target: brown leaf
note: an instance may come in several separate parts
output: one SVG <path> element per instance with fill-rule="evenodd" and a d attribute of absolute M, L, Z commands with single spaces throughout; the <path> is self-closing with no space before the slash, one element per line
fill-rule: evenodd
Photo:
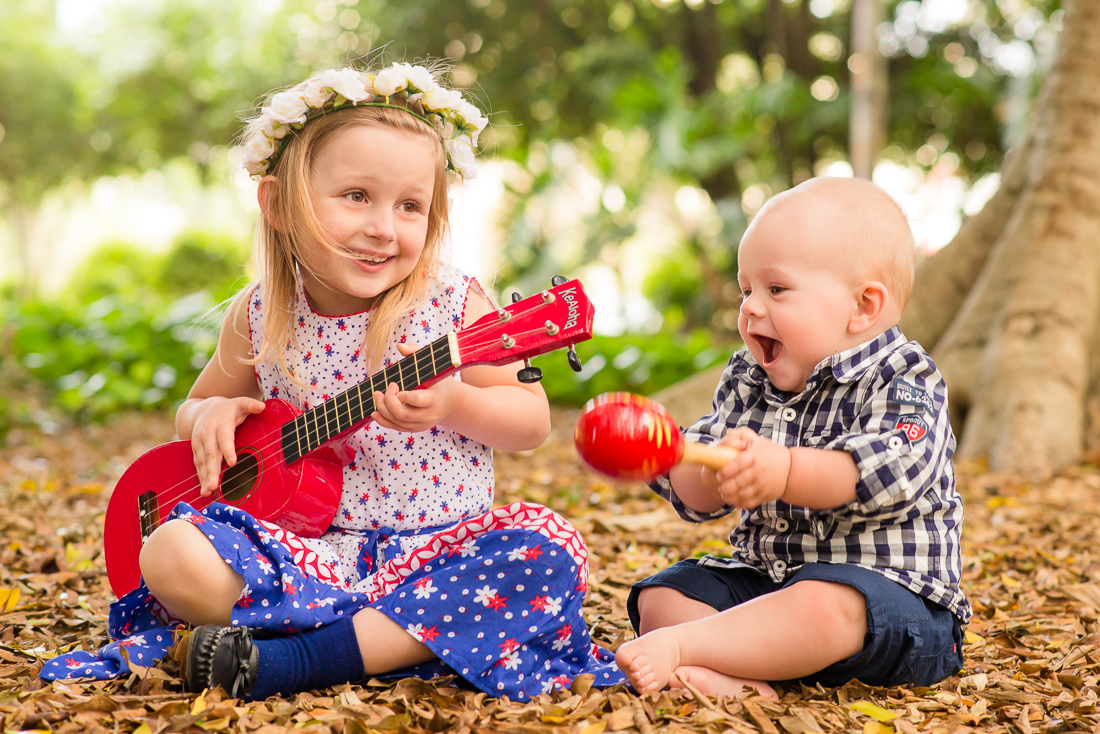
<path fill-rule="evenodd" d="M 633 727 L 635 720 L 635 709 L 631 707 L 624 707 L 613 711 L 607 719 L 607 728 L 611 731 L 618 731 Z"/>

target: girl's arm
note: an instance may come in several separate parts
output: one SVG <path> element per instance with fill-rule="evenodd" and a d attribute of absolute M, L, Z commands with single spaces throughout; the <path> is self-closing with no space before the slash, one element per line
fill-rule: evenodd
<path fill-rule="evenodd" d="M 520 383 L 517 377 L 522 362 L 500 366 L 478 365 L 463 369 L 461 381 L 449 378 L 441 380 L 427 389 L 400 392 L 395 384 L 389 385 L 385 394 L 376 391 L 375 398 L 378 409 L 373 417 L 381 426 L 409 432 L 420 432 L 439 425 L 497 449 L 515 451 L 534 449 L 544 442 L 550 431 L 549 405 L 542 387 L 537 383 Z M 469 323 L 494 310 L 486 298 L 475 289 L 471 289 L 467 302 L 465 321 Z M 415 346 L 399 345 L 403 354 L 411 354 Z"/>
<path fill-rule="evenodd" d="M 177 413 L 176 420 L 177 433 L 182 440 L 191 439 L 196 467 L 204 496 L 217 488 L 223 458 L 231 466 L 236 463 L 234 431 L 247 416 L 262 411 L 264 406 L 252 365 L 244 361 L 252 356 L 247 313 L 249 299 L 234 300 L 225 318 L 215 353 L 198 378 Z"/>

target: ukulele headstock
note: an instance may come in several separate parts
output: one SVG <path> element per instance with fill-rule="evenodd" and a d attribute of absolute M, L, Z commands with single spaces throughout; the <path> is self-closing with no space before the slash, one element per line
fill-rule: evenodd
<path fill-rule="evenodd" d="M 482 317 L 455 335 L 462 365 L 479 364 L 505 364 L 523 360 L 563 347 L 570 347 L 570 364 L 579 370 L 579 362 L 572 348 L 574 344 L 591 338 L 594 309 L 579 280 L 567 280 L 555 275 L 553 287 L 542 292 L 516 301 Z M 528 363 L 519 376 L 522 381 L 533 381 L 542 375 Z"/>

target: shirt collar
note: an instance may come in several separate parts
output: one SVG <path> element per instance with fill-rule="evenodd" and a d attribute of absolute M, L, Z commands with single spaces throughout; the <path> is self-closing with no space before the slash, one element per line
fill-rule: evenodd
<path fill-rule="evenodd" d="M 843 383 L 857 380 L 870 368 L 881 361 L 884 355 L 907 342 L 899 327 L 895 325 L 887 331 L 868 341 L 832 356 L 818 365 L 811 377 L 812 380 L 820 371 L 828 366 L 836 380 Z"/>
<path fill-rule="evenodd" d="M 838 382 L 845 383 L 857 380 L 870 368 L 881 361 L 883 355 L 895 349 L 907 340 L 897 325 L 887 331 L 868 341 L 822 360 L 813 370 L 807 380 L 807 390 L 817 385 L 828 370 Z M 732 363 L 736 366 L 744 365 L 743 371 L 735 370 L 735 374 L 741 371 L 741 381 L 749 385 L 774 387 L 768 380 L 766 372 L 756 361 L 748 350 L 744 349 L 734 355 Z"/>

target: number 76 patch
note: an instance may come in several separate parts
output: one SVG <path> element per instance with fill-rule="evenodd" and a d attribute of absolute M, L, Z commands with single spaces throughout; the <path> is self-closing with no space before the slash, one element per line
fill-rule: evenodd
<path fill-rule="evenodd" d="M 913 414 L 900 416 L 894 428 L 902 430 L 911 443 L 919 440 L 925 436 L 929 430 L 929 425 L 918 415 Z"/>

